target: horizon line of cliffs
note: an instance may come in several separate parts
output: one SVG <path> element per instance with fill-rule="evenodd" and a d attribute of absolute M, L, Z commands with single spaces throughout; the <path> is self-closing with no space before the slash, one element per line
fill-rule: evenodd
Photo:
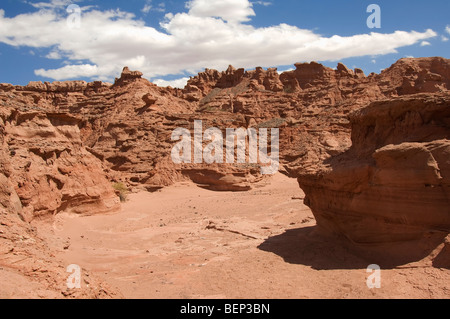
<path fill-rule="evenodd" d="M 339 62 L 334 70 L 314 61 L 294 64 L 295 69 L 278 73 L 277 68 L 267 68 L 257 67 L 253 70 L 237 69 L 230 65 L 225 72 L 207 68 L 195 76 L 191 76 L 184 88 L 173 88 L 169 86 L 165 88 L 174 90 L 178 96 L 180 91 L 191 93 L 200 91 L 204 96 L 215 88 L 229 88 L 237 85 L 244 79 L 249 79 L 253 87 L 275 92 L 295 93 L 312 87 L 317 84 L 336 81 L 340 78 L 364 79 L 365 78 L 383 82 L 383 75 L 387 74 L 398 82 L 400 77 L 414 71 L 407 68 L 405 74 L 399 74 L 392 70 L 394 66 L 408 63 L 417 60 L 428 62 L 430 72 L 419 74 L 418 82 L 445 82 L 447 89 L 450 85 L 448 80 L 450 73 L 449 69 L 442 69 L 446 59 L 439 57 L 432 57 L 428 58 L 403 58 L 399 60 L 392 66 L 383 70 L 378 74 L 373 72 L 366 76 L 363 70 L 359 68 L 351 69 Z M 57 93 L 80 92 L 80 93 L 97 92 L 116 86 L 121 86 L 143 77 L 143 73 L 139 71 L 131 71 L 125 65 L 120 78 L 116 78 L 114 83 L 99 81 L 89 82 L 82 80 L 52 81 L 54 82 L 31 81 L 25 86 L 4 83 L 0 83 L 0 91 L 27 91 Z M 404 86 L 399 94 L 409 94 L 418 93 L 417 90 L 412 90 L 413 86 L 403 82 Z M 427 88 L 422 88 L 431 94 L 445 88 L 431 85 Z M 199 101 L 196 95 L 183 96 L 188 100 Z"/>

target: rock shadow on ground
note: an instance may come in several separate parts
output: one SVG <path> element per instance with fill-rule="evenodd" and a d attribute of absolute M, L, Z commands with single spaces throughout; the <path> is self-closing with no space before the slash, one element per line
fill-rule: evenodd
<path fill-rule="evenodd" d="M 356 245 L 343 238 L 326 234 L 317 226 L 307 227 L 287 230 L 282 234 L 270 237 L 257 247 L 261 250 L 281 256 L 286 263 L 309 266 L 316 270 L 363 269 L 372 264 L 378 264 L 382 269 L 407 268 L 409 264 L 418 262 L 422 264 L 426 263 L 433 267 L 450 269 L 450 255 L 448 247 L 440 248 L 445 238 L 444 234 L 436 234 L 428 236 L 427 240 L 420 240 L 408 242 L 373 245 Z"/>

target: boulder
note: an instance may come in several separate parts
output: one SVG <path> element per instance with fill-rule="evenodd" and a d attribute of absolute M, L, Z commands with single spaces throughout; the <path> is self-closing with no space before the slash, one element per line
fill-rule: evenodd
<path fill-rule="evenodd" d="M 449 94 L 439 95 L 426 95 L 423 94 L 376 102 L 352 115 L 352 147 L 346 152 L 330 159 L 321 166 L 298 177 L 299 184 L 306 194 L 305 202 L 312 210 L 320 227 L 329 232 L 344 236 L 355 243 L 368 244 L 404 241 L 423 238 L 429 232 L 450 233 L 450 98 Z"/>

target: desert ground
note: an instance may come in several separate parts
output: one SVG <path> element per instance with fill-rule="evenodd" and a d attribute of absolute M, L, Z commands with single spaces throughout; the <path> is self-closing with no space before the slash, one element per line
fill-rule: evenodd
<path fill-rule="evenodd" d="M 339 239 L 323 235 L 316 227 L 315 220 L 309 208 L 302 203 L 304 195 L 299 187 L 296 179 L 291 179 L 279 173 L 248 192 L 215 192 L 201 188 L 190 182 L 178 183 L 155 193 L 141 192 L 129 194 L 119 213 L 84 217 L 63 213 L 57 216 L 52 224 L 46 223 L 36 224 L 40 235 L 44 237 L 63 264 L 76 264 L 120 291 L 124 298 L 179 299 L 251 298 L 292 299 L 317 298 L 449 298 L 450 270 L 443 268 L 434 267 L 429 256 L 421 260 L 381 270 L 381 288 L 369 289 L 367 285 L 368 276 L 367 267 L 377 261 L 341 244 Z M 82 289 L 86 288 L 86 281 L 82 279 Z M 13 292 L 9 297 L 15 297 Z"/>

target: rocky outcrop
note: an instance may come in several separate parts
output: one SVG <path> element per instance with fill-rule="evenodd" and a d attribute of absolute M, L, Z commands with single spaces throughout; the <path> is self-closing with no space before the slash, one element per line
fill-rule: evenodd
<path fill-rule="evenodd" d="M 84 214 L 115 212 L 119 209 L 118 199 L 104 174 L 102 164 L 82 147 L 79 128 L 77 124 L 80 120 L 67 114 L 49 113 L 42 109 L 21 107 L 12 108 L 3 105 L 0 110 L 0 274 L 2 281 L 1 298 L 120 298 L 120 293 L 103 283 L 99 279 L 83 270 L 83 289 L 68 289 L 66 283 L 68 276 L 65 265 L 55 258 L 55 252 L 41 236 L 35 225 L 41 219 L 48 220 L 56 214 L 63 211 Z"/>
<path fill-rule="evenodd" d="M 296 69 L 293 71 L 285 72 L 282 74 L 281 81 L 286 84 L 293 86 L 297 89 L 299 88 L 302 89 L 310 88 L 315 85 L 322 85 L 328 82 L 331 82 L 335 77 L 335 72 L 330 68 L 328 68 L 316 62 L 312 62 L 310 63 L 299 63 L 295 64 Z"/>
<path fill-rule="evenodd" d="M 132 82 L 137 79 L 141 79 L 143 75 L 143 73 L 139 71 L 131 71 L 128 67 L 124 67 L 122 72 L 120 78 L 116 78 L 114 85 L 117 86 L 121 86 L 129 83 Z"/>
<path fill-rule="evenodd" d="M 3 205 L 7 208 L 11 207 L 27 221 L 31 221 L 35 218 L 52 216 L 62 211 L 69 211 L 80 214 L 92 214 L 112 212 L 117 211 L 120 207 L 118 198 L 115 194 L 110 182 L 105 178 L 102 163 L 83 147 L 78 126 L 80 119 L 64 113 L 51 113 L 40 110 L 2 108 L 0 117 L 3 134 L 3 148 L 6 153 L 4 157 L 5 169 L 4 175 L 8 177 L 8 184 L 13 187 L 3 194 L 10 194 L 10 205 Z"/>
<path fill-rule="evenodd" d="M 226 71 L 220 72 L 216 70 L 209 69 L 205 69 L 205 71 L 200 73 L 196 77 L 191 77 L 183 91 L 183 98 L 189 101 L 198 102 L 205 96 L 211 92 L 214 88 L 222 89 L 231 88 L 239 84 L 243 79 L 245 72 L 243 68 L 237 69 L 230 65 Z"/>
<path fill-rule="evenodd" d="M 387 94 L 402 95 L 421 93 L 432 93 L 443 92 L 450 89 L 450 66 L 447 59 L 436 57 L 431 58 L 419 58 L 421 59 L 407 58 L 401 59 L 394 64 L 389 68 L 383 71 L 380 75 L 376 77 L 380 84 L 381 90 Z"/>
<path fill-rule="evenodd" d="M 279 74 L 275 68 L 247 71 L 230 66 L 223 72 L 207 69 L 190 80 L 184 90 L 158 87 L 142 78 L 142 73 L 125 67 L 119 79 L 112 85 L 100 82 L 86 83 L 82 81 L 75 81 L 47 83 L 33 82 L 24 87 L 1 85 L 0 104 L 17 109 L 24 105 L 41 109 L 48 113 L 61 114 L 69 113 L 78 119 L 72 125 L 79 128 L 82 146 L 101 161 L 106 168 L 108 178 L 113 181 L 124 181 L 129 187 L 160 188 L 187 177 L 198 180 L 198 174 L 184 173 L 198 170 L 210 173 L 214 176 L 224 170 L 228 172 L 228 167 L 216 168 L 203 164 L 192 167 L 179 167 L 171 162 L 170 153 L 173 143 L 170 138 L 174 129 L 181 127 L 191 130 L 194 120 L 203 120 L 205 128 L 213 127 L 228 128 L 280 128 L 280 159 L 285 171 L 294 176 L 306 171 L 313 165 L 350 148 L 350 125 L 348 114 L 374 101 L 421 92 L 433 92 L 447 89 L 449 61 L 441 58 L 424 58 L 420 59 L 402 59 L 378 75 L 372 74 L 366 77 L 360 69 L 351 70 L 340 62 L 334 70 L 315 62 L 307 63 L 297 63 L 294 70 Z M 243 167 L 238 173 L 246 177 L 250 170 Z M 244 179 L 243 184 L 260 179 L 252 173 L 253 179 Z M 230 189 L 236 188 L 229 184 Z"/>
<path fill-rule="evenodd" d="M 194 120 L 203 120 L 205 128 L 213 127 L 228 128 L 280 128 L 280 160 L 285 171 L 294 176 L 307 170 L 311 165 L 325 160 L 348 149 L 351 144 L 348 114 L 374 101 L 420 92 L 434 92 L 433 86 L 446 91 L 448 84 L 448 60 L 440 58 L 424 58 L 420 59 L 402 59 L 380 74 L 367 76 L 359 69 L 351 70 L 340 62 L 334 70 L 315 62 L 307 63 L 297 63 L 294 70 L 279 74 L 275 68 L 247 71 L 230 66 L 224 72 L 208 69 L 189 80 L 185 89 L 160 88 L 143 78 L 141 72 L 124 68 L 120 78 L 112 85 L 98 81 L 91 83 L 76 81 L 46 83 L 36 82 L 24 87 L 5 85 L 0 86 L 0 104 L 16 108 L 26 105 L 55 113 L 69 113 L 80 119 L 74 125 L 79 127 L 82 145 L 102 162 L 111 181 L 123 181 L 130 187 L 142 187 L 146 189 L 156 189 L 169 185 L 178 180 L 198 175 L 182 173 L 186 168 L 189 172 L 193 169 L 218 174 L 223 170 L 228 171 L 226 166 L 219 169 L 203 164 L 188 168 L 175 166 L 169 157 L 173 143 L 170 138 L 174 129 L 181 127 L 191 130 Z M 250 170 L 243 167 L 238 174 L 246 177 Z M 406 81 L 415 87 L 413 91 L 404 90 Z M 243 183 L 253 183 L 244 178 Z M 236 188 L 229 184 L 230 189 Z"/>
<path fill-rule="evenodd" d="M 363 244 L 384 243 L 418 239 L 431 232 L 447 235 L 450 231 L 450 94 L 442 94 L 405 96 L 391 100 L 377 101 L 351 115 L 352 131 L 352 147 L 346 152 L 324 162 L 322 166 L 311 167 L 308 172 L 300 173 L 298 180 L 306 195 L 305 202 L 312 210 L 320 227 L 330 232 L 344 236 L 353 242 Z"/>

